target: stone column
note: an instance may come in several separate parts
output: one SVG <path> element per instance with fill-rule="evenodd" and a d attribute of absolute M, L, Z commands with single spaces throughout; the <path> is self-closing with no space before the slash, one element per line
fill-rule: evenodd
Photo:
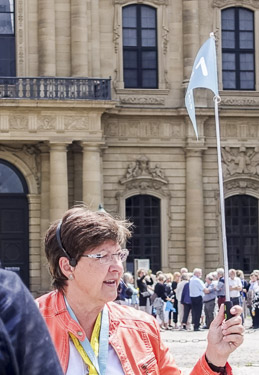
<path fill-rule="evenodd" d="M 200 47 L 199 34 L 199 0 L 183 0 L 183 48 L 184 70 L 184 82 L 189 80 L 191 73 L 195 57 Z"/>
<path fill-rule="evenodd" d="M 95 0 L 91 2 L 92 10 L 91 8 L 92 29 L 92 49 L 91 53 L 92 57 L 92 76 L 95 77 L 100 77 L 100 27 L 99 16 L 100 12 L 99 8 L 100 8 L 99 0 Z"/>
<path fill-rule="evenodd" d="M 68 185 L 67 162 L 67 143 L 50 143 L 50 221 L 52 222 L 62 217 L 64 213 L 68 208 Z"/>
<path fill-rule="evenodd" d="M 88 31 L 87 12 L 87 2 L 80 0 L 71 0 L 71 64 L 72 64 L 71 68 L 72 76 L 77 77 L 88 77 L 88 56 L 87 52 L 88 44 L 88 36 L 87 29 Z"/>
<path fill-rule="evenodd" d="M 103 202 L 102 187 L 102 175 L 101 166 L 100 147 L 100 143 L 92 143 L 82 142 L 83 154 L 83 178 L 82 176 L 83 184 L 83 200 L 86 205 L 93 210 L 97 210 L 99 205 L 99 204 Z"/>
<path fill-rule="evenodd" d="M 55 39 L 55 0 L 38 0 L 38 26 L 39 48 L 39 76 L 56 76 L 56 62 Z"/>
<path fill-rule="evenodd" d="M 205 260 L 204 237 L 204 214 L 203 191 L 202 168 L 202 149 L 188 149 L 187 147 L 186 153 L 186 261 L 189 271 L 191 271 L 196 267 L 202 268 L 204 271 Z"/>
<path fill-rule="evenodd" d="M 71 76 L 71 43 L 70 38 L 71 34 L 70 25 L 70 0 L 56 0 L 56 75 L 60 77 L 67 77 Z"/>
<path fill-rule="evenodd" d="M 82 148 L 77 144 L 73 144 L 73 149 L 74 179 L 74 204 L 76 204 L 82 202 L 82 169 L 83 171 L 82 164 Z"/>
<path fill-rule="evenodd" d="M 47 144 L 42 144 L 38 146 L 41 152 L 41 203 L 40 228 L 40 235 L 41 239 L 44 239 L 45 235 L 50 223 L 49 214 L 50 204 L 49 206 L 50 190 L 50 177 L 49 173 L 50 169 L 50 159 L 49 148 Z M 50 278 L 47 266 L 47 260 L 45 254 L 44 245 L 42 240 L 41 243 L 41 252 L 40 256 L 41 268 L 41 279 L 40 292 L 47 292 L 50 288 Z"/>

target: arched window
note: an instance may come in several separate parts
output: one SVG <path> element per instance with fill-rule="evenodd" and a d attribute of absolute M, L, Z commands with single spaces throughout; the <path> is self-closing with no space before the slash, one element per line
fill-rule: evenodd
<path fill-rule="evenodd" d="M 254 39 L 254 12 L 244 8 L 238 7 L 234 7 L 222 10 L 222 18 L 221 22 L 222 28 L 222 65 L 223 85 L 223 89 L 228 90 L 255 90 L 255 62 Z"/>
<path fill-rule="evenodd" d="M 0 76 L 16 76 L 15 49 L 15 36 L 14 13 L 14 0 L 0 0 L 0 52 L 1 50 L 0 57 Z"/>
<path fill-rule="evenodd" d="M 134 233 L 127 246 L 130 252 L 127 262 L 127 269 L 132 272 L 134 272 L 134 259 L 150 259 L 150 266 L 153 272 L 161 269 L 161 240 L 160 209 L 160 199 L 150 195 L 136 195 L 126 199 L 126 217 L 134 223 Z"/>
<path fill-rule="evenodd" d="M 249 273 L 258 266 L 259 257 L 258 244 L 258 201 L 256 198 L 246 195 L 238 195 L 227 198 L 225 201 L 226 213 L 226 222 L 227 242 L 229 266 L 235 269 L 242 269 L 245 273 Z"/>
<path fill-rule="evenodd" d="M 29 218 L 28 201 L 27 197 L 28 189 L 26 182 L 22 174 L 16 167 L 4 160 L 0 160 L 0 258 L 1 266 L 5 269 L 14 271 L 18 274 L 26 285 L 29 286 Z"/>
<path fill-rule="evenodd" d="M 23 177 L 19 171 L 18 169 L 17 169 L 12 165 L 5 161 L 0 159 L 0 193 L 23 193 L 27 194 L 27 185 Z"/>
<path fill-rule="evenodd" d="M 145 5 L 138 4 L 134 5 L 130 5 L 123 8 L 123 56 L 124 78 L 124 88 L 145 88 L 150 89 L 158 87 L 157 56 L 157 30 L 156 9 Z"/>

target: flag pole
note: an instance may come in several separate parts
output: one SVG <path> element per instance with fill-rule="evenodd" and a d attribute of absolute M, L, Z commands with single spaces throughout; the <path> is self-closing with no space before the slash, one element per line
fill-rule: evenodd
<path fill-rule="evenodd" d="M 218 171 L 219 182 L 220 198 L 221 221 L 222 235 L 223 256 L 224 268 L 225 291 L 226 301 L 230 301 L 229 284 L 229 277 L 228 275 L 229 271 L 228 264 L 227 241 L 226 236 L 225 213 L 224 191 L 223 186 L 223 174 L 222 169 L 221 152 L 220 131 L 219 118 L 218 109 L 218 105 L 221 100 L 219 96 L 215 96 L 214 99 L 215 111 L 216 133 L 217 147 Z"/>

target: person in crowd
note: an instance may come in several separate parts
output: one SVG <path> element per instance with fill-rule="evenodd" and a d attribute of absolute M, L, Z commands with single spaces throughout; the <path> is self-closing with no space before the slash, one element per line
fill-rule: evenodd
<path fill-rule="evenodd" d="M 200 331 L 200 322 L 203 304 L 203 299 L 204 293 L 209 293 L 208 289 L 206 288 L 204 283 L 201 279 L 202 275 L 202 270 L 199 268 L 195 268 L 193 271 L 193 275 L 190 280 L 190 286 L 189 284 L 192 309 L 192 320 L 194 328 L 194 331 Z"/>
<path fill-rule="evenodd" d="M 172 289 L 172 283 L 173 277 L 172 273 L 169 273 L 165 274 L 166 279 L 165 282 L 165 291 L 166 295 L 172 299 L 174 302 L 175 296 L 175 295 Z M 173 328 L 172 323 L 173 309 L 169 309 L 165 310 L 168 312 L 168 328 Z M 170 306 L 173 307 L 173 306 L 174 305 Z"/>
<path fill-rule="evenodd" d="M 252 301 L 251 308 L 251 312 L 253 319 L 253 329 L 259 329 L 259 284 L 257 279 L 257 282 L 254 284 Z"/>
<path fill-rule="evenodd" d="M 63 372 L 61 367 L 48 330 L 36 304 L 29 291 L 18 276 L 13 272 L 0 269 L 0 283 L 1 287 L 0 292 L 0 371 L 1 375 L 44 375 L 49 374 L 62 375 Z"/>
<path fill-rule="evenodd" d="M 213 278 L 211 274 L 207 274 L 205 281 L 205 286 L 209 293 L 205 293 L 203 297 L 203 301 L 205 317 L 205 326 L 202 327 L 205 329 L 209 329 L 211 324 L 214 319 L 214 315 L 216 298 L 216 292 L 215 287 L 213 283 Z"/>
<path fill-rule="evenodd" d="M 258 283 L 258 279 L 256 273 L 252 272 L 250 275 L 250 281 L 248 285 L 247 300 L 247 308 L 249 309 L 252 320 L 252 326 L 249 328 L 253 328 L 255 325 L 254 319 L 255 315 L 255 314 L 252 313 L 252 303 L 254 296 L 254 289 L 257 287 Z"/>
<path fill-rule="evenodd" d="M 247 316 L 247 305 L 246 305 L 248 286 L 248 282 L 245 280 L 244 273 L 242 270 L 236 270 L 236 276 L 240 278 L 242 285 L 242 289 L 240 293 L 240 305 L 241 305 L 243 309 L 243 314 L 245 320 Z"/>
<path fill-rule="evenodd" d="M 175 291 L 176 297 L 178 301 L 178 319 L 180 323 L 180 329 L 183 328 L 182 322 L 183 323 L 184 310 L 184 306 L 182 302 L 181 303 L 182 292 L 185 284 L 188 283 L 188 273 L 182 273 L 181 276 L 181 280 L 177 285 L 177 287 Z"/>
<path fill-rule="evenodd" d="M 126 292 L 127 304 L 133 307 L 138 309 L 139 305 L 138 291 L 134 286 L 134 280 L 133 275 L 129 272 L 125 272 L 123 276 L 123 280 L 127 288 Z"/>
<path fill-rule="evenodd" d="M 123 280 L 124 279 L 121 279 L 118 286 L 117 291 L 117 296 L 115 300 L 115 302 L 121 305 L 125 305 L 128 304 L 127 301 L 128 296 L 127 293 L 127 286 Z"/>
<path fill-rule="evenodd" d="M 191 330 L 191 307 L 192 309 L 191 300 L 189 286 L 189 280 L 192 275 L 188 274 L 188 282 L 184 285 L 181 297 L 181 303 L 183 304 L 184 308 L 184 313 L 182 323 L 182 328 L 185 330 Z"/>
<path fill-rule="evenodd" d="M 170 300 L 166 291 L 166 286 L 165 282 L 167 277 L 163 274 L 159 274 L 156 285 L 155 286 L 154 292 L 155 292 L 157 296 L 153 304 L 153 305 L 156 310 L 156 317 L 159 323 L 161 331 L 164 330 L 169 329 L 168 323 L 169 321 L 169 311 L 166 311 L 166 303 L 169 299 Z"/>
<path fill-rule="evenodd" d="M 144 373 L 151 373 L 163 375 L 180 375 L 181 371 L 177 367 L 168 349 L 161 340 L 159 325 L 153 316 L 127 306 L 111 302 L 116 298 L 118 285 L 123 272 L 123 265 L 129 252 L 121 247 L 131 235 L 129 222 L 115 219 L 106 212 L 93 212 L 83 207 L 75 207 L 65 212 L 61 220 L 53 223 L 48 230 L 45 239 L 45 250 L 55 290 L 38 298 L 39 308 L 47 324 L 56 348 L 65 375 L 98 374 L 112 375 L 117 374 L 129 374 L 140 375 Z M 220 371 L 224 367 L 227 374 L 231 375 L 231 369 L 227 361 L 231 353 L 242 344 L 244 332 L 240 317 L 241 307 L 236 305 L 230 312 L 235 316 L 225 322 L 223 307 L 212 324 L 208 334 L 208 340 L 205 352 L 192 371 L 191 375 L 212 375 Z M 49 375 L 56 371 L 47 371 Z"/>
<path fill-rule="evenodd" d="M 234 269 L 230 269 L 229 272 L 229 282 L 230 300 L 232 301 L 233 305 L 240 305 L 240 293 L 242 290 L 242 284 L 240 278 L 236 276 L 236 270 Z"/>
<path fill-rule="evenodd" d="M 217 293 L 218 306 L 220 309 L 221 304 L 225 302 L 225 286 L 224 273 L 224 269 L 222 268 L 218 268 L 217 271 L 218 281 L 216 289 Z"/>
<path fill-rule="evenodd" d="M 189 272 L 187 268 L 183 267 L 180 269 L 180 273 L 181 275 L 185 273 L 186 274 L 187 273 L 188 275 L 188 271 Z"/>
<path fill-rule="evenodd" d="M 173 324 L 174 322 L 173 328 L 178 328 L 178 301 L 176 297 L 176 293 L 175 293 L 178 283 L 180 282 L 181 276 L 180 272 L 174 272 L 173 276 L 172 285 L 172 291 L 174 295 L 174 301 L 173 306 L 175 310 L 173 313 Z"/>
<path fill-rule="evenodd" d="M 138 275 L 137 282 L 137 286 L 139 290 L 139 309 L 146 312 L 150 314 L 152 313 L 152 307 L 150 301 L 151 294 L 149 290 L 148 289 L 148 285 L 153 285 L 153 280 L 148 274 L 147 276 L 147 271 L 143 269 L 139 269 L 137 272 L 137 277 Z"/>

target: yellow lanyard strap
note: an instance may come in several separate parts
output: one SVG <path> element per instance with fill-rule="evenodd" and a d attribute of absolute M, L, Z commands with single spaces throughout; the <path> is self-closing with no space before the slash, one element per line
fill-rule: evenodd
<path fill-rule="evenodd" d="M 79 353 L 81 357 L 88 367 L 89 369 L 89 375 L 98 375 L 98 373 L 93 365 L 84 349 L 81 344 L 79 340 L 71 333 L 69 333 L 75 347 Z M 99 313 L 95 323 L 90 342 L 90 344 L 93 350 L 96 357 L 98 357 L 99 349 L 99 339 L 101 324 L 101 313 Z"/>

